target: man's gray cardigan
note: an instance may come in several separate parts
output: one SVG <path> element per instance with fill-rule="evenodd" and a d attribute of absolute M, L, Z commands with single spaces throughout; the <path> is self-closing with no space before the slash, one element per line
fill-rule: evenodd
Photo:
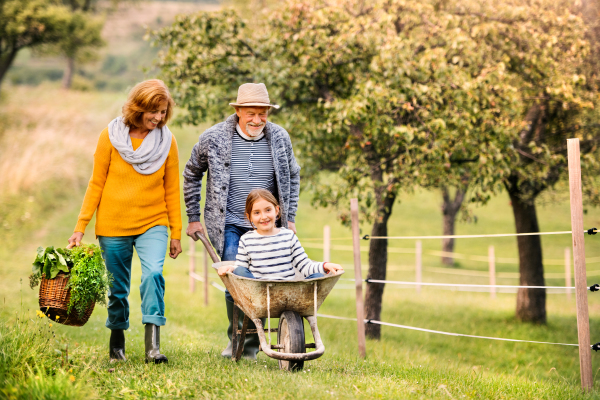
<path fill-rule="evenodd" d="M 222 257 L 224 246 L 225 212 L 227 204 L 228 192 L 230 180 L 230 170 L 232 143 L 238 121 L 237 115 L 233 114 L 223 122 L 213 126 L 200 135 L 199 141 L 194 147 L 190 158 L 186 165 L 183 173 L 184 179 L 184 197 L 189 222 L 200 221 L 200 207 L 202 180 L 204 173 L 208 170 L 206 192 L 205 213 L 204 217 L 208 235 L 218 254 Z M 281 225 L 286 228 L 288 221 L 294 222 L 298 204 L 300 184 L 300 168 L 295 159 L 289 134 L 285 129 L 268 121 L 263 131 L 270 146 L 276 178 L 277 194 L 282 214 Z"/>

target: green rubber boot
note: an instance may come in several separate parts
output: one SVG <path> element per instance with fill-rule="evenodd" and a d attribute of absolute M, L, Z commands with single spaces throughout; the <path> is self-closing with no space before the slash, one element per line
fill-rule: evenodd
<path fill-rule="evenodd" d="M 260 343 L 258 334 L 247 334 L 245 340 L 242 356 L 246 359 L 252 360 L 256 360 L 256 357 L 259 350 Z M 226 300 L 226 306 L 229 323 L 227 331 L 229 342 L 226 348 L 221 354 L 223 358 L 232 358 L 232 340 L 231 342 L 233 331 L 233 311 L 234 303 Z M 238 329 L 242 329 L 244 317 L 244 313 L 239 309 L 238 318 Z M 248 329 L 256 329 L 255 324 L 249 320 Z"/>

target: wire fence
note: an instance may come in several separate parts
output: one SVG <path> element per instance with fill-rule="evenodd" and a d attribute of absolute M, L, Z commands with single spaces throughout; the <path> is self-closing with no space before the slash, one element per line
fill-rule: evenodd
<path fill-rule="evenodd" d="M 428 255 L 439 257 L 445 257 L 464 260 L 483 262 L 487 263 L 489 260 L 488 256 L 476 255 L 460 253 L 431 250 L 425 250 L 421 253 Z M 388 247 L 388 253 L 397 254 L 416 254 L 416 248 L 410 248 Z M 519 263 L 519 258 L 499 257 L 496 259 L 496 263 L 501 264 L 515 265 Z M 354 248 L 350 245 L 331 245 L 329 249 L 336 251 L 345 251 L 352 252 Z M 316 249 L 324 249 L 324 244 L 314 243 L 305 243 L 306 239 L 301 240 L 303 248 Z M 564 259 L 543 259 L 543 265 L 564 265 Z M 600 263 L 600 257 L 591 257 L 586 259 L 586 264 Z M 369 248 L 365 245 L 360 247 L 361 252 L 368 252 Z M 600 270 L 597 271 L 600 275 Z M 323 240 L 322 238 L 318 240 Z"/>
<path fill-rule="evenodd" d="M 458 337 L 493 340 L 499 341 L 525 343 L 579 347 L 579 344 L 538 341 L 508 338 L 503 338 L 466 334 L 429 329 L 405 325 L 391 323 L 375 320 L 364 319 L 364 323 L 369 323 L 387 326 L 397 328 L 435 334 Z M 335 315 L 317 314 L 317 317 L 357 322 L 356 318 L 336 316 Z M 542 288 L 555 289 L 559 288 L 568 289 L 573 289 L 575 288 L 555 287 L 536 287 L 518 286 L 496 285 L 499 288 Z M 430 284 L 430 286 L 456 286 L 479 287 L 489 287 L 490 285 L 447 284 L 446 284 Z M 371 279 L 370 282 L 380 283 L 387 282 L 385 283 L 407 284 L 414 284 L 414 282 L 377 281 L 376 281 Z M 210 281 L 210 285 L 222 292 L 225 292 L 225 288 L 214 281 Z M 191 273 L 192 278 L 202 282 L 204 281 L 202 277 L 196 274 Z M 594 285 L 598 291 L 600 285 Z M 353 281 L 353 279 L 345 279 Z"/>
<path fill-rule="evenodd" d="M 579 344 L 537 341 L 506 338 L 502 338 L 465 334 L 441 331 L 410 326 L 390 323 L 374 320 L 364 319 L 365 324 L 369 323 L 416 331 L 438 334 L 449 336 L 483 339 L 512 342 L 540 344 L 555 345 L 570 346 L 579 347 Z M 332 319 L 352 321 L 356 322 L 357 318 L 352 318 L 321 314 L 317 314 L 318 317 L 328 318 Z"/>

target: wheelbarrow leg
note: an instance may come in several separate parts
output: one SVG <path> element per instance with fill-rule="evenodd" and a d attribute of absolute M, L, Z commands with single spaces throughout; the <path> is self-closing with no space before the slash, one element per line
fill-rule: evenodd
<path fill-rule="evenodd" d="M 245 342 L 246 332 L 249 324 L 249 320 L 248 316 L 244 316 L 244 319 L 242 328 L 240 336 L 238 340 L 238 344 L 237 349 L 234 354 L 233 352 L 234 357 L 233 360 L 236 361 L 240 360 L 243 352 Z M 236 337 L 237 335 L 237 329 L 236 331 Z"/>
<path fill-rule="evenodd" d="M 232 360 L 237 362 L 238 358 L 236 358 L 237 353 L 238 341 L 238 326 L 239 310 L 236 304 L 234 302 L 233 310 L 233 314 L 232 323 L 233 329 L 231 341 L 232 341 Z"/>

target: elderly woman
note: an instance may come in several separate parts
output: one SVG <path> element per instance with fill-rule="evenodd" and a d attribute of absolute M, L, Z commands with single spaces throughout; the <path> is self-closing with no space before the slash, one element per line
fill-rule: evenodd
<path fill-rule="evenodd" d="M 123 117 L 116 117 L 100 135 L 94 156 L 93 170 L 73 235 L 69 239 L 69 248 L 80 245 L 86 227 L 96 211 L 95 233 L 99 240 L 107 268 L 115 279 L 109 294 L 107 328 L 111 329 L 109 349 L 111 360 L 125 360 L 125 341 L 124 332 L 129 326 L 129 307 L 128 296 L 130 291 L 132 258 L 134 246 L 140 259 L 142 272 L 140 291 L 142 303 L 142 322 L 145 326 L 145 344 L 146 362 L 161 363 L 168 361 L 166 356 L 160 353 L 160 327 L 166 324 L 164 300 L 165 283 L 162 273 L 168 244 L 170 257 L 174 259 L 181 253 L 181 226 L 178 149 L 175 138 L 166 125 L 172 114 L 174 103 L 166 85 L 160 80 L 153 79 L 139 83 L 131 91 L 123 108 Z M 168 243 L 167 225 L 170 229 L 171 239 Z"/>

